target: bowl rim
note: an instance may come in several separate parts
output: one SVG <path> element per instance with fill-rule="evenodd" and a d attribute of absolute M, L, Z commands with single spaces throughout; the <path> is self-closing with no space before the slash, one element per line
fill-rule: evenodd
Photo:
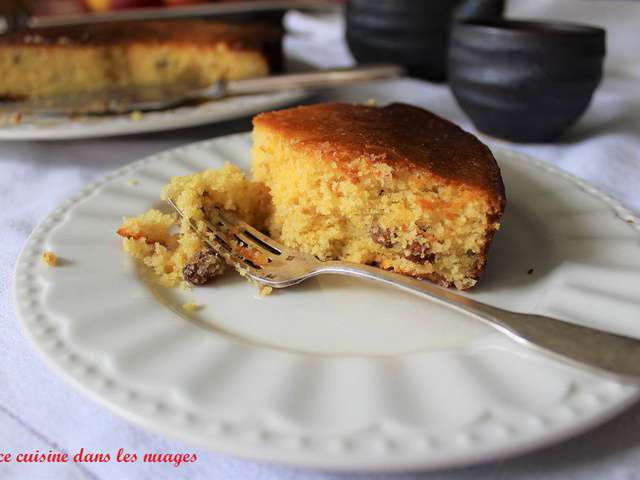
<path fill-rule="evenodd" d="M 546 35 L 551 36 L 563 36 L 567 37 L 590 36 L 598 37 L 606 34 L 606 29 L 595 25 L 572 22 L 552 20 L 524 19 L 464 19 L 452 23 L 453 30 L 463 30 L 479 32 L 495 35 L 506 35 L 526 37 Z"/>

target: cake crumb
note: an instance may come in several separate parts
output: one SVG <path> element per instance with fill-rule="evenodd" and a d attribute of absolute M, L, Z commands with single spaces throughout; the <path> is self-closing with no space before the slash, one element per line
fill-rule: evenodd
<path fill-rule="evenodd" d="M 628 218 L 627 220 L 626 218 L 626 223 L 631 224 L 635 224 L 635 220 L 632 218 Z"/>
<path fill-rule="evenodd" d="M 16 125 L 21 123 L 22 122 L 23 114 L 20 112 L 15 112 L 10 118 L 10 123 Z"/>
<path fill-rule="evenodd" d="M 261 285 L 260 284 L 258 294 L 262 297 L 269 295 L 272 293 L 273 289 L 271 286 L 267 285 Z"/>
<path fill-rule="evenodd" d="M 366 105 L 369 106 L 377 106 L 377 102 L 375 98 L 370 98 L 366 101 Z"/>
<path fill-rule="evenodd" d="M 132 112 L 131 112 L 130 116 L 131 120 L 135 121 L 139 121 L 142 120 L 143 116 L 143 114 L 141 111 L 137 110 Z"/>
<path fill-rule="evenodd" d="M 184 310 L 189 313 L 193 313 L 199 311 L 202 307 L 202 306 L 193 302 L 187 302 L 182 305 L 183 310 Z"/>
<path fill-rule="evenodd" d="M 533 274 L 534 270 L 535 269 L 531 268 L 527 271 L 528 276 L 529 275 Z"/>
<path fill-rule="evenodd" d="M 139 183 L 138 179 L 130 178 L 127 181 L 128 185 L 133 186 L 137 186 Z"/>
<path fill-rule="evenodd" d="M 42 261 L 50 267 L 55 267 L 57 263 L 57 257 L 53 252 L 49 251 L 44 251 L 41 257 Z"/>

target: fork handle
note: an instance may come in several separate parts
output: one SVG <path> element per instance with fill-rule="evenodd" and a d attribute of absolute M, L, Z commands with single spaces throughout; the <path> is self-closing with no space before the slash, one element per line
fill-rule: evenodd
<path fill-rule="evenodd" d="M 425 281 L 419 280 L 371 266 L 341 262 L 324 262 L 319 273 L 327 273 L 338 274 L 378 281 L 427 298 L 431 300 L 472 316 L 523 344 L 537 349 L 558 359 L 588 367 L 597 372 L 610 374 L 620 381 L 640 383 L 640 340 L 603 331 L 540 315 L 513 312 L 488 305 Z"/>
<path fill-rule="evenodd" d="M 225 93 L 229 95 L 262 93 L 273 91 L 280 91 L 295 88 L 307 88 L 322 87 L 398 77 L 404 73 L 403 68 L 397 65 L 387 64 L 369 65 L 349 68 L 316 71 L 307 73 L 285 74 L 252 79 L 234 80 L 228 81 L 224 86 Z"/>

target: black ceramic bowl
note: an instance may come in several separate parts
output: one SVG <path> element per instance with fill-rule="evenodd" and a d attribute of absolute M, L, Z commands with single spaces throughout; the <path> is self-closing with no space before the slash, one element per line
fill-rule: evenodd
<path fill-rule="evenodd" d="M 362 63 L 381 62 L 399 63 L 406 67 L 411 75 L 435 81 L 443 81 L 446 75 L 446 55 L 452 18 L 457 17 L 487 18 L 501 15 L 503 7 L 503 0 L 348 0 L 346 7 L 347 42 L 352 53 L 357 60 Z"/>
<path fill-rule="evenodd" d="M 444 80 L 446 72 L 446 51 L 454 3 L 450 0 L 431 0 L 427 1 L 405 0 L 348 0 L 346 7 L 347 42 L 352 53 L 357 60 L 364 63 L 377 62 L 392 62 L 404 65 L 412 75 L 436 81 Z"/>
<path fill-rule="evenodd" d="M 602 66 L 605 53 L 605 30 L 596 27 L 567 23 L 499 20 L 495 21 L 466 21 L 455 25 L 452 31 L 448 60 L 449 82 L 457 101 L 479 130 L 490 135 L 517 142 L 546 142 L 554 140 L 576 121 L 586 109 L 602 76 Z"/>

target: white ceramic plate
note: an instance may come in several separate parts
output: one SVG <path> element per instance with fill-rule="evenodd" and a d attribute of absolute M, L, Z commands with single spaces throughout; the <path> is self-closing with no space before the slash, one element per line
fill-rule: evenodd
<path fill-rule="evenodd" d="M 170 177 L 221 166 L 225 159 L 248 168 L 250 136 L 242 134 L 194 144 L 150 157 L 111 174 L 62 204 L 31 235 L 18 261 L 14 287 L 17 312 L 24 332 L 51 367 L 98 401 L 137 424 L 199 446 L 246 457 L 303 466 L 347 470 L 433 469 L 474 463 L 532 450 L 581 432 L 614 415 L 639 397 L 639 390 L 557 362 L 528 351 L 470 318 L 395 290 L 347 278 L 325 277 L 260 299 L 254 288 L 233 273 L 212 285 L 187 292 L 156 287 L 145 269 L 125 255 L 115 231 L 122 217 L 162 205 L 157 196 Z M 497 150 L 510 201 L 501 230 L 495 239 L 487 272 L 470 296 L 506 308 L 549 314 L 639 337 L 640 235 L 636 219 L 609 198 L 564 173 L 517 153 Z M 62 259 L 60 267 L 49 268 L 39 260 L 42 250 L 53 250 Z M 186 300 L 205 306 L 191 317 L 180 309 Z"/>
<path fill-rule="evenodd" d="M 41 15 L 32 16 L 27 19 L 27 25 L 32 28 L 64 26 L 94 22 L 117 21 L 132 21 L 154 19 L 192 18 L 199 17 L 213 18 L 220 17 L 224 18 L 232 15 L 241 18 L 246 17 L 250 18 L 256 14 L 265 12 L 272 13 L 285 12 L 292 9 L 308 12 L 324 13 L 334 11 L 338 6 L 322 0 L 278 0 L 244 1 L 237 0 L 225 3 L 182 5 L 171 8 L 155 7 L 130 8 L 106 12 L 73 14 Z"/>
<path fill-rule="evenodd" d="M 140 116 L 129 114 L 101 116 L 80 116 L 24 115 L 18 120 L 14 114 L 3 114 L 0 118 L 0 140 L 24 141 L 29 140 L 64 140 L 136 134 L 186 128 L 248 116 L 262 111 L 275 109 L 298 102 L 309 94 L 300 88 L 289 91 L 232 97 L 191 106 L 185 106 L 168 110 L 144 113 Z"/>

